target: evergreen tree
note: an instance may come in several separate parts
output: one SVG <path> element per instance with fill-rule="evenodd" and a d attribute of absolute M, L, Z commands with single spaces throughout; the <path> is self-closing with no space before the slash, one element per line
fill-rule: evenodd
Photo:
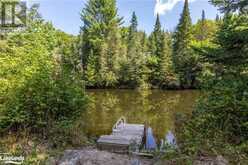
<path fill-rule="evenodd" d="M 164 33 L 161 28 L 161 24 L 160 22 L 159 15 L 157 15 L 156 23 L 155 24 L 154 33 L 153 33 L 155 38 L 156 48 L 155 55 L 160 58 L 163 56 L 164 39 L 164 35 L 163 35 Z"/>
<path fill-rule="evenodd" d="M 84 77 L 88 83 L 88 79 L 87 75 L 89 59 L 91 59 L 91 65 L 94 63 L 95 75 L 94 79 L 96 80 L 95 86 L 114 86 L 118 77 L 117 78 L 118 66 L 118 62 L 116 61 L 118 58 L 118 53 L 121 47 L 120 43 L 121 37 L 119 27 L 121 20 L 117 15 L 116 0 L 89 0 L 86 5 L 81 14 L 81 18 L 84 24 L 82 28 L 82 32 L 81 38 L 82 42 L 81 48 L 82 62 L 84 70 Z M 110 42 L 111 40 L 115 42 L 115 46 Z M 90 81 L 88 84 L 94 85 Z M 96 61 L 92 62 L 92 60 L 93 59 Z M 95 57 L 89 57 L 93 55 Z M 105 76 L 108 75 L 108 77 Z"/>
<path fill-rule="evenodd" d="M 131 23 L 129 27 L 127 43 L 127 54 L 126 59 L 122 66 L 121 73 L 122 78 L 121 79 L 123 84 L 134 88 L 139 87 L 144 85 L 146 81 L 146 74 L 147 70 L 146 65 L 145 66 L 146 60 L 144 54 L 141 50 L 143 46 L 141 43 L 143 37 L 139 37 L 138 29 L 137 28 L 138 24 L 137 19 L 135 12 L 133 12 L 131 21 L 129 22 Z"/>
<path fill-rule="evenodd" d="M 157 80 L 159 84 L 157 85 L 161 88 L 177 88 L 178 85 L 176 75 L 174 72 L 172 65 L 172 51 L 171 40 L 171 36 L 168 32 L 164 32 L 162 35 L 161 42 L 161 55 L 159 59 L 158 60 L 158 75 Z"/>
<path fill-rule="evenodd" d="M 206 23 L 205 11 L 203 9 L 202 12 L 202 17 L 200 21 L 200 27 L 201 35 L 199 35 L 199 40 L 202 41 L 206 39 L 207 38 Z"/>
<path fill-rule="evenodd" d="M 161 24 L 160 22 L 159 15 L 157 15 L 156 20 L 154 27 L 154 29 L 152 33 L 149 38 L 149 47 L 151 55 L 158 57 L 161 57 L 161 50 L 163 43 L 163 32 L 161 28 Z"/>
<path fill-rule="evenodd" d="M 193 87 L 195 82 L 197 66 L 196 61 L 197 61 L 192 52 L 191 48 L 190 48 L 193 35 L 192 34 L 192 26 L 189 8 L 189 5 L 188 0 L 185 0 L 183 11 L 174 35 L 173 52 L 173 63 L 175 70 L 175 71 L 178 75 L 182 86 L 187 88 L 189 87 Z"/>
<path fill-rule="evenodd" d="M 134 11 L 132 14 L 132 19 L 131 19 L 128 33 L 127 50 L 127 58 L 129 58 L 130 59 L 135 57 L 137 53 L 138 49 L 137 51 L 137 47 L 138 45 L 136 44 L 140 44 L 138 42 L 138 35 L 137 31 L 138 33 L 137 26 L 138 26 L 137 17 Z"/>
<path fill-rule="evenodd" d="M 205 11 L 206 10 L 202 10 L 202 19 L 201 20 L 202 22 L 206 20 Z"/>
<path fill-rule="evenodd" d="M 160 22 L 159 15 L 157 15 L 156 20 L 154 27 L 154 29 L 149 38 L 149 45 L 150 55 L 149 66 L 148 64 L 151 73 L 149 77 L 149 80 L 152 85 L 154 85 L 158 86 L 160 83 L 161 78 L 160 75 L 161 68 L 159 67 L 162 65 L 158 64 L 161 62 L 161 59 L 165 53 L 163 49 L 164 49 L 164 37 L 163 32 L 161 28 L 161 24 Z"/>
<path fill-rule="evenodd" d="M 135 49 L 134 45 L 136 41 L 137 43 L 137 30 L 138 32 L 137 28 L 138 24 L 137 17 L 134 11 L 132 14 L 131 22 L 130 20 L 131 25 L 129 26 L 128 37 L 128 43 L 127 41 L 128 46 L 128 50 L 127 54 L 129 58 L 129 54 L 130 55 L 133 53 L 130 51 L 136 51 L 132 49 Z"/>
<path fill-rule="evenodd" d="M 150 55 L 148 59 L 148 65 L 150 72 L 149 78 L 149 82 L 154 86 L 160 87 L 164 87 L 168 85 L 167 80 L 171 78 L 168 78 L 168 75 L 173 75 L 173 71 L 171 65 L 171 46 L 169 41 L 170 39 L 170 35 L 162 30 L 161 24 L 160 22 L 159 15 L 157 15 L 156 20 L 154 27 L 154 29 L 149 38 L 149 49 Z"/>
<path fill-rule="evenodd" d="M 137 33 L 138 29 L 137 30 L 138 24 L 138 22 L 137 17 L 135 12 L 132 13 L 132 18 L 130 23 L 131 23 L 130 27 L 129 28 L 129 35 L 130 39 L 129 37 L 130 40 L 132 37 L 131 33 L 132 34 Z"/>

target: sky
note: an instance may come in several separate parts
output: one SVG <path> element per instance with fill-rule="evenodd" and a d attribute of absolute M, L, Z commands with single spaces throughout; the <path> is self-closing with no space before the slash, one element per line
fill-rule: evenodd
<path fill-rule="evenodd" d="M 118 15 L 124 18 L 125 24 L 124 22 L 123 26 L 128 26 L 131 18 L 132 12 L 135 11 L 138 18 L 139 30 L 143 30 L 149 34 L 153 29 L 157 13 L 158 15 L 159 13 L 162 26 L 165 30 L 173 31 L 178 23 L 181 13 L 183 8 L 184 0 L 117 0 Z M 28 5 L 31 5 L 33 3 L 40 3 L 40 12 L 44 19 L 52 22 L 55 27 L 61 30 L 70 34 L 77 35 L 79 32 L 80 26 L 84 25 L 80 18 L 80 13 L 84 7 L 88 0 L 28 0 Z M 199 18 L 200 20 L 202 10 L 205 10 L 206 16 L 209 19 L 215 19 L 216 15 L 218 12 L 216 8 L 210 4 L 209 4 L 208 0 L 189 0 L 190 4 L 189 4 L 192 20 L 194 24 Z"/>

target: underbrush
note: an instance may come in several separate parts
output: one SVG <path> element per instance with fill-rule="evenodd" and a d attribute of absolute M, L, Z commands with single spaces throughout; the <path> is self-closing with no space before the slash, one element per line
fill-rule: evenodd
<path fill-rule="evenodd" d="M 240 137 L 236 136 L 236 141 L 234 137 L 227 136 L 227 133 L 222 130 L 218 129 L 218 127 L 209 129 L 203 128 L 202 121 L 206 114 L 202 116 L 195 117 L 194 115 L 191 117 L 178 114 L 176 116 L 176 127 L 178 148 L 173 149 L 169 150 L 163 155 L 162 160 L 165 160 L 173 164 L 189 164 L 189 165 L 198 160 L 202 161 L 213 160 L 220 156 L 224 157 L 224 159 L 228 161 L 229 164 L 238 165 L 236 164 L 244 165 L 248 165 L 248 141 L 246 140 L 240 141 L 241 135 Z M 207 126 L 210 127 L 210 122 Z"/>
<path fill-rule="evenodd" d="M 0 147 L 0 151 L 3 153 L 7 153 L 12 156 L 24 156 L 24 165 L 31 165 L 35 164 L 39 165 L 52 164 L 56 163 L 56 159 L 57 159 L 63 154 L 66 149 L 82 147 L 89 144 L 88 140 L 81 130 L 76 126 L 72 128 L 63 129 L 59 129 L 51 130 L 55 132 L 50 132 L 51 137 L 43 137 L 37 134 L 31 134 L 24 130 L 16 132 L 10 132 L 7 134 L 1 136 Z"/>

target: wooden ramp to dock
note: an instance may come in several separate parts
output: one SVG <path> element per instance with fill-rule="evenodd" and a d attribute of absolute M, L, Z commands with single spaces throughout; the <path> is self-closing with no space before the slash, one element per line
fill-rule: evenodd
<path fill-rule="evenodd" d="M 125 118 L 121 117 L 114 126 L 111 135 L 104 135 L 99 138 L 97 142 L 97 145 L 99 149 L 103 150 L 107 150 L 113 152 L 127 153 L 128 152 L 131 150 L 133 151 L 138 149 L 142 144 L 142 142 L 144 135 L 144 129 L 145 129 L 143 124 L 127 124 Z"/>

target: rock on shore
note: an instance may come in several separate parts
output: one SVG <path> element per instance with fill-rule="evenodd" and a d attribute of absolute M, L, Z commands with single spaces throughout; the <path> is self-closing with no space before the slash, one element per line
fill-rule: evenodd
<path fill-rule="evenodd" d="M 142 159 L 137 157 L 112 153 L 105 151 L 100 151 L 96 149 L 84 149 L 80 150 L 66 150 L 64 156 L 55 164 L 62 165 L 152 165 L 151 160 L 147 159 Z"/>

